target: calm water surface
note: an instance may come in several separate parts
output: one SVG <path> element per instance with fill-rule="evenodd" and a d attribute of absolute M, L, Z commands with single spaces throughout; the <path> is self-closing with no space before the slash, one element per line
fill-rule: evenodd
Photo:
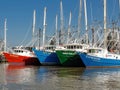
<path fill-rule="evenodd" d="M 90 69 L 92 68 L 87 69 L 78 67 L 66 67 L 48 66 L 31 66 L 15 65 L 11 65 L 7 63 L 3 63 L 1 64 L 0 65 L 0 72 L 1 70 L 0 77 L 0 90 L 120 90 L 120 68 L 114 68 Z"/>

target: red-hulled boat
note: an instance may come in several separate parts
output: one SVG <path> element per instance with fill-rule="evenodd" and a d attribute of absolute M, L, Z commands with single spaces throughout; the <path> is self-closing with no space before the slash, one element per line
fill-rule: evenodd
<path fill-rule="evenodd" d="M 32 51 L 33 50 L 31 50 L 27 48 L 22 48 L 18 47 L 20 48 L 14 48 L 13 47 L 12 52 L 3 52 L 5 58 L 7 62 L 14 63 L 22 63 L 26 65 L 40 65 L 40 63 L 36 56 L 35 55 Z"/>

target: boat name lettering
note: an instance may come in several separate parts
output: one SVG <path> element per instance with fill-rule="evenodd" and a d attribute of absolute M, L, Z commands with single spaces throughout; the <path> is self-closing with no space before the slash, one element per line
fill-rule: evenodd
<path fill-rule="evenodd" d="M 15 57 L 19 57 L 16 55 L 11 54 L 10 56 Z"/>
<path fill-rule="evenodd" d="M 77 53 L 73 52 L 75 53 L 71 53 L 69 52 L 70 53 L 65 52 L 62 53 L 64 54 L 66 54 L 73 55 Z"/>
<path fill-rule="evenodd" d="M 100 60 L 100 58 L 90 56 L 86 56 L 86 57 L 91 59 L 94 60 Z"/>

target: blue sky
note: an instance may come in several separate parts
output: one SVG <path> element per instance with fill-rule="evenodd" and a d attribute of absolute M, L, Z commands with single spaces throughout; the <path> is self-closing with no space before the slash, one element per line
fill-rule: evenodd
<path fill-rule="evenodd" d="M 7 42 L 9 46 L 13 46 L 18 45 L 26 38 L 25 42 L 26 41 L 27 42 L 31 39 L 32 33 L 32 27 L 33 11 L 35 8 L 36 12 L 36 30 L 38 30 L 38 28 L 43 28 L 43 12 L 45 5 L 47 8 L 47 34 L 53 35 L 52 34 L 55 30 L 55 17 L 57 13 L 59 17 L 60 11 L 60 0 L 0 0 L 0 38 L 3 38 L 4 23 L 4 19 L 7 18 L 7 29 L 8 27 L 7 34 Z M 88 23 L 88 25 L 91 25 L 94 20 L 104 21 L 103 20 L 103 0 L 86 0 L 87 2 Z M 72 14 L 72 24 L 73 26 L 77 26 L 78 21 L 78 14 L 79 4 L 79 0 L 62 0 L 63 4 L 64 22 L 64 26 L 67 27 L 69 18 L 69 13 L 71 10 Z M 107 20 L 108 22 L 118 18 L 119 12 L 119 0 L 107 0 Z M 84 9 L 82 12 L 82 19 L 81 21 L 82 25 L 83 30 L 84 28 Z M 60 26 L 59 24 L 58 27 Z M 27 38 L 26 36 L 27 34 Z"/>

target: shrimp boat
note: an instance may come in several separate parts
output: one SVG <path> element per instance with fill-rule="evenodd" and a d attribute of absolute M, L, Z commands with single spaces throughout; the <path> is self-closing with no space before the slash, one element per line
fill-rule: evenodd
<path fill-rule="evenodd" d="M 7 62 L 12 63 L 21 63 L 27 65 L 39 65 L 40 64 L 37 58 L 34 53 L 33 53 L 31 48 L 29 47 L 18 47 L 16 48 L 15 46 L 13 49 L 12 47 L 12 52 L 3 52 L 3 54 Z"/>
<path fill-rule="evenodd" d="M 106 36 L 107 36 L 106 31 L 107 33 L 106 29 L 107 31 L 106 26 L 106 0 L 104 0 L 104 40 L 103 38 L 104 44 L 103 42 L 104 47 L 101 48 L 97 47 L 88 48 L 86 53 L 83 53 L 79 52 L 79 55 L 81 59 L 87 68 L 88 67 L 119 67 L 120 65 L 120 55 L 114 52 L 111 52 L 108 50 Z"/>
<path fill-rule="evenodd" d="M 71 27 L 70 29 L 71 25 L 71 18 L 72 16 L 70 11 L 69 23 L 68 28 L 68 32 L 66 36 L 67 36 L 67 44 L 63 44 L 63 48 L 59 49 L 56 49 L 56 52 L 61 64 L 61 65 L 66 66 L 78 66 L 83 67 L 85 66 L 80 57 L 79 58 L 79 54 L 76 52 L 86 52 L 86 51 L 85 49 L 89 47 L 89 45 L 85 43 L 83 43 L 81 38 L 79 37 L 81 37 L 80 32 L 81 25 L 80 23 L 82 16 L 81 18 L 82 5 L 82 3 L 83 5 L 82 0 L 80 0 L 79 16 L 78 17 L 78 28 L 77 33 L 75 36 L 73 32 L 71 32 Z M 87 13 L 86 4 L 85 0 L 84 1 L 85 8 L 84 6 L 85 14 L 85 19 L 86 31 L 87 29 L 87 25 L 88 27 L 87 22 Z"/>
<path fill-rule="evenodd" d="M 67 44 L 63 46 L 64 47 L 60 49 L 56 49 L 56 53 L 60 61 L 61 65 L 66 66 L 79 66 L 84 67 L 84 65 L 82 61 L 81 60 L 81 59 L 76 51 L 85 52 L 85 48 L 87 48 L 87 45 L 79 44 Z"/>
<path fill-rule="evenodd" d="M 60 65 L 60 63 L 56 53 L 55 50 L 56 47 L 52 45 L 49 45 L 43 48 L 46 48 L 41 50 L 33 49 L 33 50 L 39 61 L 42 65 Z"/>
<path fill-rule="evenodd" d="M 55 51 L 56 47 L 56 45 L 47 44 L 46 46 L 45 39 L 46 34 L 45 36 L 46 26 L 46 9 L 47 9 L 45 6 L 44 11 L 44 15 L 43 28 L 43 44 L 40 49 L 34 48 L 33 50 L 39 61 L 42 65 L 59 65 L 59 63 L 60 65 L 59 60 L 57 56 Z"/>
<path fill-rule="evenodd" d="M 34 47 L 26 47 L 20 46 L 14 47 L 9 51 L 6 50 L 6 29 L 7 31 L 6 26 L 7 21 L 5 19 L 5 27 L 4 25 L 5 29 L 4 32 L 5 30 L 5 36 L 4 34 L 5 38 L 4 42 L 5 40 L 4 50 L 3 54 L 6 60 L 7 61 L 11 63 L 11 62 L 16 63 L 22 63 L 26 65 L 31 64 L 35 65 L 39 65 L 40 64 L 37 58 L 33 52 L 32 49 Z M 34 17 L 33 24 L 33 33 L 35 29 L 35 9 L 34 12 L 33 19 Z"/>
<path fill-rule="evenodd" d="M 120 66 L 120 55 L 108 52 L 108 50 L 101 48 L 94 48 L 96 47 L 87 49 L 87 53 L 83 53 L 79 52 L 80 57 L 85 65 L 85 67 L 111 67 Z"/>

